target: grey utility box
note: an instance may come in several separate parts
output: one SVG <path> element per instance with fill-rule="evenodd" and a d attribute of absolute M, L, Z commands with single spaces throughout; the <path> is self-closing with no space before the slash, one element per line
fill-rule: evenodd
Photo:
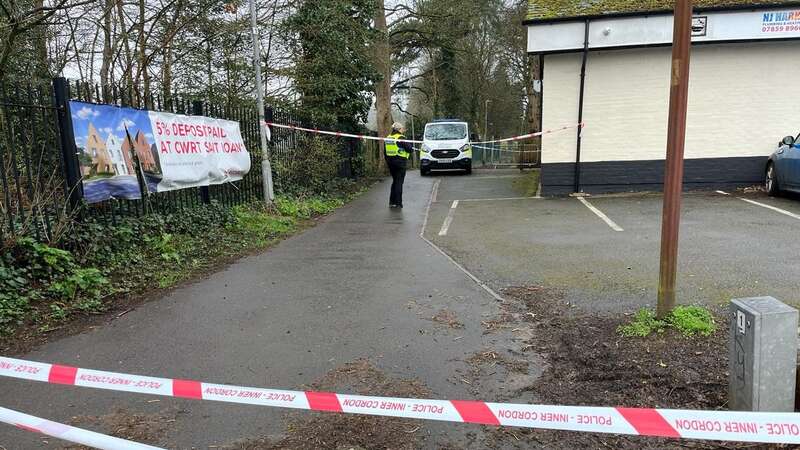
<path fill-rule="evenodd" d="M 729 355 L 729 406 L 730 410 L 751 411 L 794 412 L 798 338 L 798 311 L 772 297 L 733 299 L 730 306 L 731 314 L 731 321 Z"/>

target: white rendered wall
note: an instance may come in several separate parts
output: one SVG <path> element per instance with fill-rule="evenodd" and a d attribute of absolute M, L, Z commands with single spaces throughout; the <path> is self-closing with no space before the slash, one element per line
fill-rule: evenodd
<path fill-rule="evenodd" d="M 794 66 L 800 51 L 799 41 L 694 46 L 692 50 L 686 148 L 685 158 L 702 158 L 768 156 L 783 136 L 800 132 L 798 101 L 800 97 L 800 71 Z M 626 161 L 664 159 L 669 98 L 670 48 L 642 48 L 625 50 L 594 51 L 589 54 L 584 105 L 584 120 L 587 125 L 583 132 L 581 161 Z M 543 130 L 577 123 L 581 53 L 544 56 Z M 576 137 L 573 132 L 544 135 L 542 163 L 575 162 Z"/>

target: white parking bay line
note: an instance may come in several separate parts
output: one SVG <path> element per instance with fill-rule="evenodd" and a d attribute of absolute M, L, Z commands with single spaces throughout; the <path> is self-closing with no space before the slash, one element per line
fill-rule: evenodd
<path fill-rule="evenodd" d="M 448 214 L 443 223 L 441 229 L 438 234 L 440 236 L 446 236 L 453 219 L 454 214 L 457 207 L 459 203 L 459 200 L 455 200 L 452 204 L 448 213 Z"/>
<path fill-rule="evenodd" d="M 477 175 L 479 176 L 474 176 L 469 180 L 478 180 L 495 179 L 516 178 L 524 178 L 524 175 L 493 175 L 485 176 Z"/>
<path fill-rule="evenodd" d="M 740 198 L 740 200 L 744 201 L 751 204 L 766 208 L 785 215 L 796 219 L 800 220 L 800 215 L 791 212 L 769 205 L 748 199 Z"/>
<path fill-rule="evenodd" d="M 620 232 L 624 231 L 623 229 L 601 211 L 589 202 L 582 197 L 576 197 L 582 203 L 596 215 L 600 218 L 611 228 L 615 231 Z"/>
<path fill-rule="evenodd" d="M 541 197 L 536 196 L 534 197 L 512 197 L 492 198 L 488 198 L 480 199 L 482 198 L 464 199 L 459 200 L 462 202 L 474 202 L 497 201 L 520 200 L 541 199 Z"/>

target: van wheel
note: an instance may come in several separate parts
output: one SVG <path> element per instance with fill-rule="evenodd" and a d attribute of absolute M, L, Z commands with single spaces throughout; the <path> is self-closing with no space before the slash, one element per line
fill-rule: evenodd
<path fill-rule="evenodd" d="M 466 169 L 465 172 L 466 175 L 471 175 L 472 173 L 472 168 L 470 167 Z"/>
<path fill-rule="evenodd" d="M 428 169 L 420 169 L 420 172 L 421 176 L 428 176 L 430 174 L 430 170 Z"/>
<path fill-rule="evenodd" d="M 768 195 L 773 196 L 778 195 L 780 191 L 777 178 L 777 174 L 774 163 L 770 162 L 767 167 L 765 178 L 765 189 Z"/>

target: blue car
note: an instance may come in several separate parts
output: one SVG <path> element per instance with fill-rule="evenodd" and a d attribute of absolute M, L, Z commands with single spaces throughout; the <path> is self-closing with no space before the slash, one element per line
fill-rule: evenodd
<path fill-rule="evenodd" d="M 779 143 L 779 148 L 771 155 L 767 164 L 765 182 L 765 188 L 768 194 L 773 196 L 778 194 L 782 191 L 788 191 L 800 193 L 800 134 L 797 137 L 787 136 Z"/>

